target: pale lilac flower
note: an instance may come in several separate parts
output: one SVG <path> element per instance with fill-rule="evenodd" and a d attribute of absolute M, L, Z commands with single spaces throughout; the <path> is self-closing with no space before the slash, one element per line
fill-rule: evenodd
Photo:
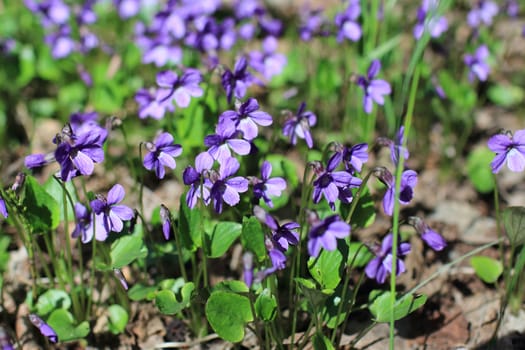
<path fill-rule="evenodd" d="M 91 240 L 93 235 L 92 220 L 93 216 L 83 204 L 77 202 L 74 206 L 75 216 L 75 220 L 76 224 L 71 236 L 73 238 L 81 237 L 83 243 L 87 243 Z"/>
<path fill-rule="evenodd" d="M 491 137 L 488 141 L 488 148 L 497 154 L 491 164 L 492 172 L 497 173 L 499 172 L 505 162 L 506 162 L 509 169 L 514 172 L 522 172 L 525 168 L 525 129 L 514 132 L 514 135 L 504 134 L 498 134 Z"/>
<path fill-rule="evenodd" d="M 231 206 L 235 206 L 239 203 L 240 199 L 239 193 L 242 193 L 248 191 L 248 180 L 240 176 L 232 177 L 238 170 L 240 166 L 239 162 L 234 158 L 229 158 L 221 163 L 218 174 L 214 173 L 210 175 L 210 180 L 212 184 L 210 191 L 210 197 L 213 203 L 214 209 L 218 213 L 222 213 L 223 203 L 224 202 Z"/>
<path fill-rule="evenodd" d="M 176 163 L 174 158 L 179 156 L 182 152 L 182 146 L 178 144 L 173 144 L 173 136 L 167 132 L 163 132 L 156 137 L 154 143 L 148 142 L 145 145 L 149 152 L 145 155 L 143 163 L 145 168 L 149 170 L 154 169 L 157 177 L 162 180 L 165 175 L 165 166 L 171 169 L 175 169 Z"/>
<path fill-rule="evenodd" d="M 250 252 L 245 252 L 242 257 L 243 265 L 243 279 L 246 285 L 250 288 L 253 282 L 253 254 Z"/>
<path fill-rule="evenodd" d="M 314 126 L 317 121 L 317 117 L 313 112 L 309 111 L 305 111 L 306 103 L 302 102 L 299 107 L 297 113 L 295 114 L 288 112 L 289 116 L 285 122 L 283 128 L 283 134 L 289 138 L 293 146 L 297 143 L 297 138 L 305 139 L 306 143 L 309 148 L 313 148 L 313 141 L 312 136 L 310 132 L 310 128 Z"/>
<path fill-rule="evenodd" d="M 33 154 L 25 157 L 25 159 L 24 163 L 27 168 L 30 169 L 42 167 L 54 161 L 55 161 L 54 156 L 54 154 L 45 155 L 43 154 Z"/>
<path fill-rule="evenodd" d="M 321 220 L 318 219 L 313 222 L 309 232 L 308 249 L 309 255 L 314 258 L 318 256 L 322 247 L 329 252 L 337 249 L 337 239 L 343 239 L 350 235 L 350 225 L 340 219 L 339 215 L 333 215 Z"/>
<path fill-rule="evenodd" d="M 229 110 L 222 113 L 219 117 L 219 124 L 222 124 L 223 129 L 229 129 L 233 128 L 238 131 L 241 131 L 244 139 L 247 140 L 253 140 L 258 134 L 258 129 L 257 125 L 268 126 L 273 123 L 272 117 L 267 113 L 259 110 L 259 105 L 256 99 L 250 97 L 247 101 L 241 104 L 238 100 L 236 103 L 236 111 Z"/>
<path fill-rule="evenodd" d="M 436 38 L 440 37 L 442 33 L 448 29 L 448 21 L 444 16 L 438 17 L 435 16 L 434 13 L 437 9 L 439 3 L 438 0 L 423 0 L 421 6 L 418 10 L 417 15 L 417 23 L 413 30 L 414 37 L 418 40 L 421 38 L 425 30 L 429 31 L 431 37 Z"/>
<path fill-rule="evenodd" d="M 299 33 L 301 40 L 305 41 L 309 41 L 315 36 L 325 36 L 329 33 L 325 30 L 322 29 L 327 23 L 326 19 L 323 16 L 323 9 L 309 10 L 301 11 L 301 24 L 299 28 Z"/>
<path fill-rule="evenodd" d="M 233 72 L 226 68 L 221 79 L 222 85 L 226 92 L 227 98 L 230 104 L 234 95 L 237 99 L 241 99 L 245 96 L 247 88 L 254 82 L 254 78 L 247 70 L 248 64 L 247 60 L 245 56 L 242 56 L 236 61 Z"/>
<path fill-rule="evenodd" d="M 250 66 L 256 71 L 262 74 L 266 80 L 270 80 L 273 76 L 281 74 L 282 71 L 286 65 L 287 61 L 286 56 L 277 52 L 276 53 L 278 43 L 276 37 L 270 36 L 263 40 L 262 47 L 262 51 L 251 51 L 249 54 Z"/>
<path fill-rule="evenodd" d="M 478 0 L 467 16 L 467 21 L 470 27 L 477 27 L 483 24 L 488 26 L 492 24 L 493 17 L 497 15 L 499 10 L 497 5 L 495 2 L 487 0 Z"/>
<path fill-rule="evenodd" d="M 345 38 L 352 41 L 357 41 L 361 38 L 362 34 L 361 26 L 356 22 L 361 13 L 361 8 L 359 0 L 350 0 L 348 6 L 344 12 L 336 14 L 335 19 L 335 23 L 338 29 L 337 35 L 336 37 L 338 42 L 342 42 Z"/>
<path fill-rule="evenodd" d="M 36 327 L 38 328 L 42 335 L 49 339 L 49 341 L 53 343 L 57 343 L 58 341 L 58 337 L 55 330 L 44 321 L 38 316 L 35 314 L 29 314 L 29 319 L 32 324 Z"/>
<path fill-rule="evenodd" d="M 172 229 L 171 228 L 171 214 L 168 208 L 163 204 L 161 204 L 160 209 L 160 215 L 162 222 L 162 230 L 165 240 L 169 240 L 171 233 Z"/>
<path fill-rule="evenodd" d="M 163 118 L 166 112 L 167 111 L 172 112 L 176 109 L 173 104 L 169 104 L 161 103 L 156 99 L 155 93 L 145 89 L 140 89 L 135 96 L 135 100 L 138 104 L 139 108 L 138 112 L 139 118 L 144 119 L 148 117 L 159 120 Z"/>
<path fill-rule="evenodd" d="M 138 14 L 140 10 L 141 5 L 141 1 L 139 0 L 114 0 L 114 3 L 117 8 L 118 13 L 121 18 L 123 19 L 127 19 L 132 17 Z"/>
<path fill-rule="evenodd" d="M 369 262 L 366 267 L 365 270 L 366 275 L 371 279 L 375 279 L 380 284 L 384 283 L 387 277 L 392 271 L 392 263 L 393 259 L 392 254 L 393 236 L 390 232 L 383 240 L 380 247 L 377 245 L 372 248 L 372 251 L 376 257 Z M 411 249 L 410 243 L 400 243 L 397 252 L 398 258 L 396 262 L 396 276 L 397 276 L 406 271 L 404 263 L 400 258 L 401 257 L 407 255 Z"/>
<path fill-rule="evenodd" d="M 216 128 L 216 134 L 206 136 L 204 140 L 205 145 L 209 148 L 207 152 L 216 160 L 221 164 L 226 160 L 231 157 L 231 150 L 240 155 L 248 155 L 251 149 L 251 144 L 246 140 L 238 138 L 239 132 L 230 124 L 225 123 L 221 124 L 218 124 Z"/>
<path fill-rule="evenodd" d="M 68 6 L 61 0 L 46 0 L 37 2 L 33 0 L 24 0 L 25 6 L 33 12 L 39 14 L 41 17 L 43 26 L 47 28 L 57 24 L 59 26 L 67 23 L 69 19 L 70 14 L 70 10 Z"/>
<path fill-rule="evenodd" d="M 395 178 L 389 171 L 384 168 L 377 170 L 376 174 L 378 177 L 387 187 L 383 200 L 383 207 L 385 214 L 392 216 L 394 207 L 395 191 Z M 399 198 L 399 202 L 404 205 L 408 204 L 413 199 L 414 190 L 418 180 L 416 171 L 411 170 L 405 170 L 402 174 Z"/>
<path fill-rule="evenodd" d="M 279 177 L 270 178 L 272 170 L 272 166 L 270 162 L 264 161 L 261 167 L 261 179 L 253 177 L 249 180 L 254 186 L 253 192 L 255 201 L 256 204 L 262 198 L 269 207 L 273 209 L 273 203 L 270 196 L 280 196 L 282 192 L 286 189 L 286 182 L 283 178 Z"/>
<path fill-rule="evenodd" d="M 101 195 L 97 195 L 97 199 L 90 202 L 91 207 L 96 215 L 95 217 L 95 221 L 101 220 L 103 225 L 104 232 L 100 234 L 100 238 L 112 231 L 115 232 L 121 232 L 123 228 L 123 221 L 131 220 L 134 216 L 134 213 L 132 209 L 124 205 L 116 205 L 125 197 L 125 190 L 120 184 L 116 184 L 109 190 L 107 198 Z M 100 240 L 98 236 L 96 240 Z M 100 233 L 96 232 L 97 236 Z"/>
<path fill-rule="evenodd" d="M 209 184 L 205 184 L 204 175 L 209 172 L 213 165 L 214 161 L 211 155 L 206 152 L 201 152 L 195 159 L 195 168 L 188 166 L 183 173 L 183 180 L 185 185 L 191 186 L 186 195 L 186 200 L 187 206 L 191 209 L 195 207 L 198 198 L 201 197 L 207 206 L 210 200 L 209 191 Z"/>
<path fill-rule="evenodd" d="M 377 138 L 377 144 L 389 147 L 390 151 L 391 160 L 396 167 L 402 153 L 403 160 L 407 160 L 409 157 L 409 152 L 407 148 L 403 146 L 404 140 L 404 126 L 401 126 L 396 135 L 395 141 L 384 137 Z"/>
<path fill-rule="evenodd" d="M 201 97 L 203 93 L 202 88 L 198 85 L 202 82 L 202 77 L 199 71 L 195 69 L 189 68 L 179 77 L 174 71 L 162 71 L 157 74 L 157 83 L 159 87 L 156 97 L 160 104 L 172 104 L 174 100 L 178 107 L 185 108 L 189 106 L 191 97 Z"/>
<path fill-rule="evenodd" d="M 374 79 L 377 75 L 381 68 L 381 64 L 379 60 L 373 60 L 370 65 L 366 76 L 359 76 L 357 80 L 357 84 L 362 88 L 364 92 L 363 101 L 363 110 L 368 114 L 372 113 L 373 103 L 374 102 L 380 105 L 384 105 L 384 95 L 389 95 L 391 92 L 391 88 L 389 83 L 384 80 L 378 79 Z"/>
<path fill-rule="evenodd" d="M 75 50 L 76 46 L 75 42 L 71 36 L 71 30 L 68 25 L 64 25 L 59 28 L 57 32 L 50 33 L 45 37 L 45 41 L 51 48 L 51 53 L 53 57 L 57 59 L 64 58 L 68 56 Z"/>
<path fill-rule="evenodd" d="M 506 11 L 508 16 L 513 17 L 517 17 L 519 13 L 519 8 L 520 10 L 519 4 L 517 0 L 507 0 L 505 4 Z"/>
<path fill-rule="evenodd" d="M 476 49 L 474 55 L 466 54 L 464 58 L 464 63 L 470 68 L 469 75 L 469 81 L 473 82 L 476 76 L 480 81 L 486 81 L 490 72 L 490 67 L 488 64 L 487 60 L 489 56 L 489 52 L 486 45 L 482 45 Z"/>

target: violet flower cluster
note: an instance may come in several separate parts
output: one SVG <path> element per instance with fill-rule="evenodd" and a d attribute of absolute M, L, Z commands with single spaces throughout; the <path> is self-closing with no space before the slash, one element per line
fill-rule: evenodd
<path fill-rule="evenodd" d="M 471 27 L 476 28 L 482 25 L 491 26 L 493 19 L 498 13 L 499 9 L 497 5 L 494 1 L 486 0 L 477 0 L 474 6 L 469 12 L 467 16 L 467 22 Z"/>
<path fill-rule="evenodd" d="M 488 64 L 489 53 L 488 49 L 486 45 L 482 45 L 478 47 L 473 55 L 467 53 L 464 57 L 464 62 L 469 69 L 469 81 L 473 82 L 476 77 L 481 81 L 486 81 L 490 72 L 490 67 Z"/>
<path fill-rule="evenodd" d="M 439 4 L 439 0 L 423 0 L 421 5 L 418 9 L 417 14 L 417 22 L 415 26 L 413 31 L 414 37 L 418 40 L 422 37 L 425 30 L 427 30 L 432 38 L 439 38 L 448 28 L 448 21 L 444 16 L 438 17 L 435 14 Z"/>

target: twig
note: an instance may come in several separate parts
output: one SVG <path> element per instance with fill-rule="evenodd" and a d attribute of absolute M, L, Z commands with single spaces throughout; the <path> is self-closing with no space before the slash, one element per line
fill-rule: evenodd
<path fill-rule="evenodd" d="M 174 348 L 178 348 L 189 347 L 196 345 L 213 340 L 219 338 L 219 336 L 215 333 L 213 333 L 201 338 L 196 339 L 191 341 L 181 342 L 168 342 L 159 344 L 154 347 L 154 349 Z"/>

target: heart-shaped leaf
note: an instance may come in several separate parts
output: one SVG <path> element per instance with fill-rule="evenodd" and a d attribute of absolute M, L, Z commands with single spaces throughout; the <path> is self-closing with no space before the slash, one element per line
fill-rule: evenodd
<path fill-rule="evenodd" d="M 170 315 L 178 313 L 189 306 L 190 304 L 192 292 L 194 291 L 195 287 L 193 282 L 188 282 L 181 288 L 180 293 L 180 302 L 177 298 L 175 294 L 172 290 L 162 290 L 158 292 L 155 299 L 155 303 L 161 312 L 161 313 Z"/>
<path fill-rule="evenodd" d="M 485 256 L 473 256 L 470 260 L 470 264 L 474 269 L 478 277 L 483 281 L 487 283 L 495 283 L 501 275 L 503 271 L 503 264 L 499 261 L 489 257 Z"/>
<path fill-rule="evenodd" d="M 69 295 L 65 291 L 56 289 L 50 289 L 43 293 L 38 299 L 36 305 L 37 313 L 40 315 L 46 315 L 52 311 L 60 308 L 65 309 L 69 309 L 71 306 L 71 300 Z"/>
<path fill-rule="evenodd" d="M 109 322 L 108 325 L 109 330 L 114 334 L 118 334 L 123 332 L 127 324 L 129 317 L 127 311 L 120 305 L 115 304 L 108 307 Z"/>
<path fill-rule="evenodd" d="M 111 255 L 112 268 L 120 268 L 129 264 L 138 258 L 142 258 L 147 256 L 148 250 L 144 244 L 142 236 L 137 234 L 134 234 L 121 237 L 111 244 L 111 248 L 110 257 Z"/>
<path fill-rule="evenodd" d="M 389 322 L 391 314 L 390 299 L 391 292 L 387 291 L 374 290 L 369 294 L 370 305 L 369 309 L 377 322 Z M 398 320 L 405 317 L 409 314 L 425 304 L 427 297 L 426 295 L 421 295 L 415 296 L 412 294 L 407 294 L 395 300 L 394 309 L 394 320 Z"/>
<path fill-rule="evenodd" d="M 277 306 L 277 302 L 275 296 L 271 294 L 271 291 L 266 287 L 257 298 L 255 302 L 255 310 L 258 317 L 264 321 L 271 321 L 276 318 Z"/>
<path fill-rule="evenodd" d="M 247 322 L 253 321 L 253 316 L 250 306 L 250 302 L 248 298 L 237 294 L 223 291 L 216 291 L 211 294 L 206 304 L 205 310 L 206 316 L 211 326 L 218 335 L 225 340 L 232 342 L 240 342 L 244 337 L 244 329 Z"/>
<path fill-rule="evenodd" d="M 47 323 L 52 327 L 57 334 L 59 340 L 63 342 L 85 338 L 90 332 L 89 323 L 85 321 L 77 325 L 71 313 L 64 309 L 57 309 L 51 313 L 50 317 L 47 319 Z"/>
<path fill-rule="evenodd" d="M 257 258 L 258 261 L 261 262 L 267 257 L 267 253 L 264 241 L 264 234 L 259 220 L 253 216 L 248 218 L 246 217 L 243 218 L 242 226 L 241 239 L 242 245 L 245 249 L 253 252 Z"/>
<path fill-rule="evenodd" d="M 27 175 L 25 185 L 25 195 L 23 201 L 24 206 L 27 207 L 26 216 L 31 225 L 36 232 L 45 232 L 57 228 L 60 221 L 60 209 L 56 200 L 48 194 L 44 188 L 39 184 L 35 178 Z"/>
<path fill-rule="evenodd" d="M 217 258 L 223 256 L 237 238 L 241 235 L 242 225 L 238 223 L 234 222 L 220 222 L 216 224 L 211 233 L 206 233 L 207 241 L 207 255 L 212 258 Z"/>
<path fill-rule="evenodd" d="M 522 244 L 525 242 L 525 207 L 507 207 L 503 212 L 503 220 L 507 236 L 509 237 L 510 243 L 514 246 Z"/>

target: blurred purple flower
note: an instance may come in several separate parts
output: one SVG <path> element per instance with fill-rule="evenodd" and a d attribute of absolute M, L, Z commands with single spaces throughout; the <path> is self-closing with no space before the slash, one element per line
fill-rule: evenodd
<path fill-rule="evenodd" d="M 124 289 L 128 291 L 129 287 L 126 279 L 122 272 L 119 268 L 113 268 L 113 271 L 115 276 L 119 281 Z"/>
<path fill-rule="evenodd" d="M 236 111 L 230 110 L 223 112 L 219 117 L 219 124 L 222 124 L 221 128 L 230 130 L 232 128 L 238 131 L 241 131 L 244 139 L 247 140 L 251 140 L 258 136 L 258 130 L 257 125 L 266 126 L 271 125 L 273 121 L 271 116 L 267 113 L 259 110 L 259 105 L 256 99 L 250 97 L 245 103 L 236 102 Z"/>
<path fill-rule="evenodd" d="M 119 16 L 123 19 L 127 19 L 132 17 L 138 14 L 140 10 L 141 6 L 141 0 L 114 0 L 114 4 L 117 9 Z"/>
<path fill-rule="evenodd" d="M 86 25 L 93 24 L 97 21 L 97 16 L 93 8 L 97 0 L 85 0 L 76 16 L 78 25 Z"/>
<path fill-rule="evenodd" d="M 237 172 L 240 166 L 239 162 L 234 158 L 228 158 L 221 163 L 219 173 L 214 173 L 209 177 L 212 184 L 210 191 L 210 197 L 213 203 L 214 210 L 218 213 L 221 213 L 223 208 L 223 202 L 226 202 L 229 206 L 234 206 L 239 203 L 240 199 L 239 193 L 247 192 L 248 188 L 248 180 L 242 177 L 230 177 Z"/>
<path fill-rule="evenodd" d="M 324 36 L 328 34 L 327 30 L 323 30 L 323 26 L 327 25 L 327 22 L 323 15 L 323 9 L 308 9 L 301 12 L 301 24 L 299 28 L 299 33 L 301 40 L 305 41 L 309 41 L 315 36 Z"/>
<path fill-rule="evenodd" d="M 25 159 L 24 163 L 27 168 L 30 169 L 42 167 L 54 161 L 55 161 L 54 156 L 54 154 L 45 155 L 43 154 L 33 154 L 25 157 Z"/>
<path fill-rule="evenodd" d="M 251 144 L 246 140 L 238 138 L 236 137 L 241 133 L 236 130 L 232 124 L 228 123 L 217 124 L 216 130 L 216 134 L 206 136 L 203 143 L 209 148 L 207 151 L 211 156 L 221 164 L 231 157 L 231 150 L 240 155 L 248 155 L 251 149 Z"/>
<path fill-rule="evenodd" d="M 525 129 L 514 132 L 514 135 L 502 134 L 498 134 L 491 137 L 488 141 L 488 148 L 497 154 L 491 164 L 492 172 L 497 173 L 499 172 L 505 162 L 506 162 L 509 169 L 514 172 L 522 172 L 525 168 Z"/>
<path fill-rule="evenodd" d="M 387 187 L 383 200 L 383 207 L 385 214 L 392 216 L 394 207 L 395 191 L 395 177 L 385 168 L 381 168 L 375 173 L 378 177 Z M 411 170 L 406 170 L 402 172 L 399 200 L 399 202 L 404 205 L 408 204 L 413 199 L 414 190 L 418 180 L 416 171 Z"/>
<path fill-rule="evenodd" d="M 444 238 L 438 233 L 430 228 L 428 224 L 424 223 L 423 219 L 413 216 L 408 218 L 408 223 L 413 226 L 418 234 L 420 234 L 422 240 L 432 249 L 436 251 L 440 251 L 444 249 L 447 244 Z"/>
<path fill-rule="evenodd" d="M 202 88 L 198 85 L 203 81 L 200 72 L 196 69 L 189 68 L 184 71 L 180 77 L 174 71 L 162 71 L 157 74 L 157 83 L 159 86 L 156 97 L 160 104 L 172 104 L 174 100 L 178 107 L 185 108 L 189 106 L 191 97 L 198 97 L 202 96 L 203 92 Z"/>
<path fill-rule="evenodd" d="M 143 163 L 144 167 L 149 170 L 154 169 L 157 177 L 162 180 L 165 175 L 165 166 L 171 169 L 175 169 L 176 163 L 174 158 L 179 156 L 182 152 L 182 145 L 174 144 L 173 136 L 167 132 L 163 132 L 156 137 L 154 143 L 148 142 L 145 145 L 149 152 L 145 155 Z"/>
<path fill-rule="evenodd" d="M 160 209 L 160 215 L 162 222 L 162 230 L 165 240 L 169 240 L 171 233 L 171 214 L 168 208 L 163 204 L 161 204 Z"/>
<path fill-rule="evenodd" d="M 482 0 L 478 0 L 467 16 L 467 22 L 470 26 L 475 28 L 483 24 L 488 26 L 492 24 L 493 17 L 497 15 L 499 10 L 497 4 L 492 1 Z"/>
<path fill-rule="evenodd" d="M 90 242 L 93 236 L 92 219 L 92 214 L 88 210 L 83 204 L 77 202 L 74 206 L 75 216 L 75 220 L 76 224 L 71 236 L 73 238 L 81 237 L 82 242 L 85 243 Z"/>
<path fill-rule="evenodd" d="M 470 68 L 469 75 L 469 81 L 473 82 L 476 76 L 481 82 L 487 80 L 490 69 L 487 60 L 489 56 L 489 52 L 486 45 L 481 45 L 475 51 L 474 55 L 466 54 L 464 57 L 464 63 Z"/>
<path fill-rule="evenodd" d="M 404 140 L 404 126 L 401 126 L 397 132 L 395 140 L 392 140 L 385 137 L 379 137 L 376 141 L 378 145 L 389 147 L 390 151 L 390 156 L 393 163 L 396 167 L 401 153 L 403 157 L 403 160 L 407 160 L 410 154 L 407 148 L 403 146 Z"/>
<path fill-rule="evenodd" d="M 40 14 L 42 21 L 42 25 L 46 28 L 56 25 L 60 26 L 68 22 L 70 14 L 70 10 L 68 6 L 61 0 L 46 0 L 38 2 L 33 0 L 24 0 L 25 6 L 34 13 Z"/>
<path fill-rule="evenodd" d="M 439 2 L 438 0 L 423 0 L 421 7 L 419 7 L 417 14 L 417 22 L 415 27 L 413 31 L 414 37 L 418 40 L 421 38 L 426 28 L 429 32 L 431 37 L 436 38 L 440 37 L 442 33 L 448 29 L 448 21 L 444 16 L 436 17 L 434 13 L 437 10 Z"/>
<path fill-rule="evenodd" d="M 198 198 L 201 197 L 207 206 L 209 203 L 209 188 L 205 184 L 204 175 L 212 168 L 214 161 L 211 155 L 206 152 L 201 152 L 195 159 L 195 168 L 188 166 L 183 173 L 183 180 L 185 185 L 191 186 L 186 195 L 186 200 L 187 206 L 191 209 L 195 207 Z"/>
<path fill-rule="evenodd" d="M 283 134 L 290 138 L 290 142 L 294 145 L 296 144 L 298 138 L 305 139 L 306 143 L 309 148 L 313 148 L 313 141 L 312 136 L 310 132 L 310 128 L 315 125 L 317 121 L 317 117 L 313 112 L 309 111 L 304 111 L 307 103 L 303 102 L 300 105 L 296 114 L 292 114 L 291 112 L 288 112 L 289 116 L 285 122 L 283 128 Z"/>
<path fill-rule="evenodd" d="M 347 8 L 341 13 L 336 14 L 334 19 L 338 30 L 336 37 L 338 42 L 342 42 L 345 38 L 352 41 L 357 41 L 361 38 L 362 34 L 361 26 L 356 22 L 361 13 L 361 8 L 359 0 L 350 0 Z"/>
<path fill-rule="evenodd" d="M 506 11 L 508 16 L 513 17 L 517 17 L 519 13 L 519 8 L 520 10 L 519 4 L 517 0 L 507 0 L 505 4 Z"/>
<path fill-rule="evenodd" d="M 364 111 L 368 114 L 372 113 L 373 103 L 374 102 L 380 105 L 384 105 L 384 95 L 389 95 L 391 92 L 391 88 L 389 83 L 384 80 L 378 79 L 374 79 L 377 75 L 381 68 L 381 64 L 379 60 L 373 60 L 370 65 L 366 76 L 359 76 L 357 80 L 357 84 L 362 88 L 364 92 L 363 101 L 363 105 Z"/>
<path fill-rule="evenodd" d="M 242 257 L 243 267 L 243 279 L 246 285 L 250 288 L 253 282 L 253 254 L 250 252 L 245 252 Z"/>
<path fill-rule="evenodd" d="M 70 55 L 75 49 L 76 45 L 75 41 L 71 37 L 71 31 L 70 27 L 66 25 L 62 25 L 57 32 L 50 33 L 45 37 L 45 41 L 51 48 L 51 53 L 54 58 L 59 59 L 64 58 Z"/>
<path fill-rule="evenodd" d="M 8 212 L 7 207 L 5 201 L 1 195 L 0 196 L 0 214 L 6 218 L 8 217 Z"/>
<path fill-rule="evenodd" d="M 286 189 L 286 182 L 283 178 L 279 177 L 270 178 L 272 170 L 272 166 L 270 162 L 264 161 L 261 167 L 261 179 L 253 177 L 249 180 L 254 186 L 253 191 L 255 202 L 257 204 L 262 197 L 264 201 L 268 206 L 268 207 L 273 208 L 273 203 L 270 196 L 280 196 L 282 192 Z"/>
<path fill-rule="evenodd" d="M 235 14 L 236 18 L 240 20 L 243 19 L 248 19 L 258 15 L 262 15 L 265 11 L 263 6 L 259 0 L 236 0 L 233 7 Z"/>
<path fill-rule="evenodd" d="M 30 321 L 34 326 L 38 328 L 42 335 L 49 339 L 49 341 L 53 343 L 57 343 L 58 341 L 58 337 L 54 329 L 45 322 L 38 316 L 35 314 L 29 314 L 29 319 Z"/>
<path fill-rule="evenodd" d="M 236 61 L 233 72 L 226 68 L 221 79 L 222 85 L 226 92 L 227 98 L 230 104 L 234 95 L 237 99 L 241 99 L 245 96 L 247 88 L 253 83 L 254 79 L 252 75 L 247 71 L 247 60 L 245 56 L 242 56 Z"/>
<path fill-rule="evenodd" d="M 108 192 L 107 198 L 101 195 L 97 195 L 97 199 L 91 201 L 90 203 L 91 207 L 96 215 L 95 217 L 95 221 L 101 220 L 103 225 L 103 231 L 100 235 L 101 238 L 105 235 L 107 237 L 108 232 L 121 232 L 123 228 L 123 221 L 131 220 L 134 216 L 133 210 L 127 206 L 123 205 L 116 205 L 125 197 L 125 189 L 119 184 L 115 184 Z M 106 240 L 98 237 L 99 232 L 96 232 L 97 240 Z"/>
<path fill-rule="evenodd" d="M 377 245 L 372 248 L 372 251 L 376 257 L 369 262 L 366 267 L 365 270 L 366 275 L 371 279 L 375 279 L 380 284 L 384 283 L 387 277 L 392 271 L 392 252 L 393 236 L 391 232 L 382 240 L 381 246 Z M 400 243 L 397 252 L 398 258 L 396 262 L 396 276 L 397 276 L 406 271 L 404 263 L 400 258 L 401 257 L 407 255 L 411 249 L 410 243 Z"/>
<path fill-rule="evenodd" d="M 148 117 L 148 116 L 158 120 L 163 118 L 166 112 L 167 111 L 172 112 L 176 109 L 173 104 L 169 104 L 161 103 L 156 99 L 155 93 L 145 89 L 140 89 L 135 96 L 135 100 L 138 104 L 139 108 L 138 112 L 139 118 L 144 119 Z"/>
<path fill-rule="evenodd" d="M 270 36 L 264 39 L 262 45 L 262 51 L 251 51 L 249 54 L 250 66 L 256 71 L 262 74 L 266 80 L 270 80 L 273 76 L 281 74 L 282 71 L 286 65 L 287 59 L 285 55 L 276 52 L 277 46 L 277 38 Z"/>
<path fill-rule="evenodd" d="M 318 256 L 322 246 L 325 250 L 332 251 L 337 248 L 337 239 L 341 239 L 350 235 L 350 225 L 340 219 L 339 215 L 333 215 L 321 220 L 317 219 L 312 224 L 309 232 L 308 249 L 309 255 L 314 258 Z"/>

